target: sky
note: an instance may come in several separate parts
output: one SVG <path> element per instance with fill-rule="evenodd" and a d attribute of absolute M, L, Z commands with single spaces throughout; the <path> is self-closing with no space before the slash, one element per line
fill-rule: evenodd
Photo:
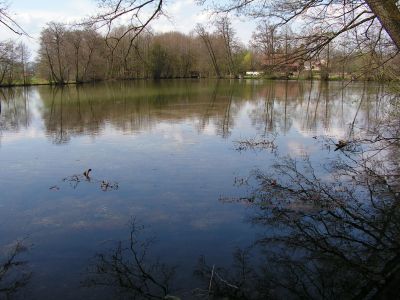
<path fill-rule="evenodd" d="M 65 23 L 70 23 L 81 19 L 95 13 L 97 8 L 95 0 L 70 0 L 66 1 L 52 0 L 8 0 L 9 6 L 9 13 L 16 21 L 32 38 L 20 38 L 4 27 L 0 25 L 0 40 L 11 39 L 22 39 L 28 46 L 31 50 L 33 58 L 39 47 L 38 42 L 41 30 L 49 22 L 53 21 Z M 200 7 L 195 4 L 195 0 L 172 0 L 167 3 L 165 10 L 169 18 L 163 17 L 151 23 L 151 27 L 157 32 L 179 31 L 184 33 L 188 33 L 193 30 L 196 23 L 206 24 L 210 17 L 203 7 Z M 256 26 L 255 22 L 232 17 L 232 22 L 237 34 L 238 39 L 247 45 Z"/>

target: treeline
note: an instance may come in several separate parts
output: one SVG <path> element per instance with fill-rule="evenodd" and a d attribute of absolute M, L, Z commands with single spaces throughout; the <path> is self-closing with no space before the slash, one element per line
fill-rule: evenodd
<path fill-rule="evenodd" d="M 286 74 L 296 72 L 306 78 L 312 78 L 314 73 L 318 74 L 320 79 L 328 79 L 332 77 L 344 79 L 348 78 L 366 80 L 392 80 L 400 74 L 400 57 L 393 43 L 388 36 L 382 33 L 382 29 L 371 26 L 366 32 L 365 36 L 356 31 L 347 33 L 334 39 L 330 35 L 318 30 L 295 32 L 288 26 L 278 26 L 263 20 L 253 33 L 250 47 L 254 62 L 257 70 L 272 74 L 282 73 Z"/>
<path fill-rule="evenodd" d="M 30 55 L 28 48 L 25 44 L 21 42 L 17 43 L 18 42 L 11 40 L 0 42 L 0 85 L 11 85 L 17 83 L 28 84 L 34 72 L 34 65 L 29 61 Z"/>
<path fill-rule="evenodd" d="M 393 54 L 388 41 L 383 38 L 360 41 L 349 36 L 327 43 L 322 48 L 320 39 L 313 39 L 311 34 L 294 33 L 290 27 L 278 27 L 265 21 L 259 24 L 252 37 L 250 44 L 246 46 L 240 43 L 228 17 L 221 17 L 214 22 L 214 30 L 208 30 L 199 23 L 189 35 L 177 32 L 157 33 L 147 30 L 138 35 L 128 27 L 122 26 L 113 29 L 105 35 L 91 28 L 82 29 L 72 28 L 56 23 L 51 23 L 42 31 L 37 69 L 38 76 L 54 83 L 62 84 L 68 82 L 83 82 L 112 79 L 213 77 L 222 78 L 236 78 L 245 75 L 246 71 L 260 71 L 266 76 L 282 78 L 295 77 L 312 78 L 316 72 L 321 80 L 331 77 L 376 80 L 394 79 L 393 74 L 399 74 L 400 64 L 392 63 L 397 61 L 389 56 Z"/>
<path fill-rule="evenodd" d="M 158 78 L 218 77 L 234 76 L 251 68 L 248 50 L 238 42 L 228 18 L 223 18 L 217 24 L 215 32 L 207 32 L 200 24 L 192 34 L 185 34 L 177 32 L 161 33 L 154 33 L 148 30 L 137 36 L 126 27 L 122 26 L 113 30 L 105 36 L 90 28 L 84 29 L 69 28 L 64 25 L 56 23 L 51 23 L 41 32 L 38 68 L 38 74 L 50 82 L 62 84 L 70 81 L 81 82 L 109 79 Z"/>
<path fill-rule="evenodd" d="M 0 85 L 29 84 L 33 78 L 54 84 L 79 83 L 112 79 L 163 78 L 188 78 L 192 77 L 231 78 L 243 77 L 249 71 L 258 72 L 270 78 L 313 78 L 317 75 L 321 79 L 339 78 L 350 79 L 386 80 L 395 78 L 400 72 L 399 58 L 392 57 L 393 53 L 389 42 L 380 36 L 376 39 L 367 39 L 362 42 L 349 36 L 321 45 L 321 41 L 308 34 L 295 33 L 288 27 L 278 27 L 265 21 L 259 24 L 252 37 L 250 44 L 246 46 L 240 43 L 228 17 L 223 17 L 215 20 L 213 30 L 207 29 L 199 23 L 189 35 L 177 32 L 155 33 L 149 28 L 139 34 L 126 26 L 115 27 L 107 33 L 101 33 L 91 27 L 68 26 L 58 23 L 50 23 L 41 31 L 40 46 L 36 62 L 29 62 L 30 54 L 26 45 L 12 41 L 0 42 Z"/>

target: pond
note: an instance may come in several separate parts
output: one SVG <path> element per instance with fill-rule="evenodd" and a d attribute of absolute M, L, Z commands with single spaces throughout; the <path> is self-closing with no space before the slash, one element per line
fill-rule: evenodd
<path fill-rule="evenodd" d="M 303 158 L 307 155 L 314 165 L 320 166 L 337 154 L 327 140 L 347 139 L 350 131 L 372 127 L 379 123 L 384 105 L 380 97 L 386 89 L 374 83 L 335 83 L 248 80 L 244 81 L 180 80 L 165 80 L 160 82 L 142 81 L 129 81 L 57 88 L 48 86 L 5 89 L 0 90 L 1 107 L 0 124 L 0 248 L 3 256 L 17 240 L 28 247 L 20 256 L 26 263 L 24 272 L 30 272 L 27 283 L 13 296 L 17 298 L 44 299 L 111 299 L 117 291 L 112 287 L 114 281 L 91 280 L 94 265 L 100 262 L 98 254 L 114 253 L 119 241 L 129 242 L 132 224 L 144 227 L 142 238 L 153 240 L 148 244 L 138 241 L 139 252 L 147 248 L 146 266 L 153 264 L 155 272 L 162 273 L 157 261 L 169 266 L 176 266 L 174 278 L 170 293 L 183 299 L 190 299 L 195 291 L 208 293 L 209 285 L 194 274 L 201 256 L 215 269 L 231 267 L 234 249 L 245 249 L 254 243 L 266 229 L 250 220 L 255 212 L 248 197 L 252 172 L 257 169 L 268 170 L 278 157 Z M 88 177 L 82 174 L 91 168 Z"/>

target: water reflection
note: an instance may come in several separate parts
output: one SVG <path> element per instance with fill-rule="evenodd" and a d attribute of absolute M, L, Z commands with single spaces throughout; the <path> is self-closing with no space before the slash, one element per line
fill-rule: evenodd
<path fill-rule="evenodd" d="M 157 276 L 162 272 L 161 264 L 179 267 L 167 291 L 186 300 L 193 296 L 259 299 L 287 294 L 294 295 L 289 288 L 292 283 L 288 268 L 273 264 L 287 257 L 273 257 L 295 248 L 272 234 L 276 228 L 282 227 L 287 234 L 295 232 L 289 220 L 318 221 L 322 210 L 344 210 L 340 202 L 326 208 L 314 207 L 314 203 L 295 200 L 294 196 L 304 196 L 299 192 L 290 196 L 281 190 L 281 203 L 272 201 L 270 187 L 283 188 L 290 179 L 276 172 L 274 182 L 264 175 L 263 170 L 273 171 L 272 165 L 278 159 L 287 155 L 300 162 L 308 156 L 321 185 L 341 182 L 334 177 L 340 171 L 322 166 L 329 161 L 336 161 L 336 154 L 347 153 L 328 149 L 340 138 L 348 141 L 356 139 L 363 127 L 371 131 L 381 124 L 384 109 L 390 101 L 385 89 L 373 84 L 353 84 L 343 89 L 340 83 L 233 81 L 171 81 L 156 83 L 144 81 L 75 86 L 62 88 L 36 87 L 25 89 L 4 90 L 1 97 L 0 200 L 0 243 L 28 234 L 35 242 L 32 259 L 35 270 L 32 298 L 95 299 L 110 298 L 107 294 L 94 294 L 77 289 L 83 269 L 94 252 L 104 252 L 104 241 L 124 239 L 125 225 L 132 215 L 138 216 L 154 228 L 160 243 L 153 244 L 154 254 L 146 257 L 146 272 L 160 258 L 160 264 L 155 268 Z M 331 193 L 339 193 L 347 201 L 346 190 L 358 200 L 367 187 L 358 177 L 365 173 L 359 168 L 355 183 L 350 175 L 345 176 L 348 190 L 331 187 Z M 112 255 L 129 254 L 130 259 L 119 261 L 132 263 L 132 254 L 127 243 L 119 252 L 111 252 L 104 268 L 111 271 Z M 294 256 L 288 255 L 291 266 L 302 263 L 309 250 L 300 247 Z M 101 190 L 103 181 L 118 182 L 118 188 L 106 193 Z M 222 196 L 238 200 L 246 205 L 235 205 L 217 200 Z M 154 286 L 148 290 L 164 298 L 165 291 Z M 389 252 L 370 256 L 377 261 L 387 259 Z M 305 160 L 298 169 L 303 175 L 309 170 Z M 308 192 L 314 201 L 318 193 L 313 190 Z M 398 152 L 397 147 L 391 150 L 392 161 Z M 321 139 L 320 135 L 329 135 L 328 144 Z M 151 285 L 148 278 L 138 286 Z M 90 168 L 94 170 L 88 176 L 82 174 Z M 320 295 L 312 289 L 308 294 Z M 295 214 L 301 211 L 305 219 Z M 379 210 L 386 211 L 386 207 L 378 206 Z M 233 266 L 229 267 L 233 252 Z M 266 147 L 273 151 L 261 152 Z M 332 228 L 339 232 L 330 220 Z M 196 262 L 202 253 L 204 258 Z M 391 132 L 388 127 L 383 133 Z"/>
<path fill-rule="evenodd" d="M 166 297 L 171 293 L 171 284 L 174 278 L 176 267 L 170 266 L 156 259 L 152 259 L 150 255 L 151 248 L 154 242 L 154 238 L 149 238 L 144 231 L 144 227 L 133 220 L 131 226 L 129 237 L 128 241 L 119 241 L 114 249 L 109 253 L 101 253 L 97 254 L 95 260 L 89 269 L 87 277 L 82 284 L 88 288 L 107 287 L 113 289 L 119 294 L 129 299 L 174 299 Z"/>
<path fill-rule="evenodd" d="M 264 269 L 268 271 L 268 276 L 257 279 L 272 288 L 267 295 L 283 299 L 293 298 L 300 299 L 389 299 L 398 297 L 400 277 L 399 268 L 399 258 L 400 216 L 399 211 L 400 191 L 398 181 L 399 168 L 398 157 L 393 155 L 393 151 L 397 152 L 400 146 L 398 116 L 388 115 L 380 125 L 354 136 L 354 123 L 350 124 L 350 137 L 354 139 L 336 155 L 323 164 L 312 162 L 308 155 L 303 158 L 279 157 L 268 171 L 257 169 L 251 173 L 252 191 L 247 197 L 223 199 L 224 202 L 243 203 L 254 208 L 254 214 L 249 218 L 252 223 L 265 228 L 264 236 L 254 243 L 262 252 Z M 266 299 L 264 294 L 261 298 L 251 296 L 247 299 Z M 242 183 L 247 185 L 251 180 L 247 178 Z"/>
<path fill-rule="evenodd" d="M 133 224 L 129 241 L 125 244 L 119 242 L 115 251 L 108 255 L 100 254 L 89 278 L 89 287 L 110 286 L 131 297 L 141 299 L 162 299 L 172 291 L 184 299 L 358 299 L 395 299 L 398 295 L 400 278 L 399 267 L 400 235 L 399 190 L 397 181 L 399 168 L 393 169 L 392 160 L 377 160 L 377 153 L 388 145 L 399 147 L 398 138 L 395 146 L 392 139 L 359 143 L 345 150 L 334 160 L 324 165 L 325 169 L 315 169 L 307 156 L 300 161 L 289 158 L 279 158 L 269 173 L 258 169 L 252 173 L 256 184 L 249 197 L 232 198 L 231 202 L 245 203 L 253 209 L 249 220 L 255 225 L 264 229 L 262 235 L 244 249 L 231 249 L 233 258 L 231 267 L 223 267 L 221 262 L 207 262 L 207 256 L 201 256 L 193 273 L 199 280 L 197 288 L 187 290 L 178 284 L 177 292 L 169 288 L 177 283 L 173 275 L 180 272 L 179 268 L 169 267 L 155 258 L 149 262 L 147 255 L 152 245 L 152 240 L 141 241 L 137 236 L 137 225 Z"/>
<path fill-rule="evenodd" d="M 149 229 L 134 220 L 130 226 L 129 238 L 117 242 L 115 247 L 103 253 L 98 253 L 90 264 L 85 278 L 82 283 L 85 288 L 96 289 L 111 289 L 115 294 L 124 299 L 167 299 L 171 300 L 188 299 L 228 299 L 265 299 L 270 287 L 262 283 L 251 258 L 251 248 L 245 250 L 237 249 L 233 252 L 233 261 L 231 269 L 216 265 L 208 266 L 205 255 L 200 257 L 197 264 L 193 270 L 193 274 L 183 274 L 183 276 L 197 278 L 198 287 L 192 289 L 188 286 L 179 285 L 176 274 L 182 271 L 179 266 L 166 264 L 164 258 L 155 257 L 152 253 L 156 244 L 157 236 L 149 236 Z"/>
<path fill-rule="evenodd" d="M 61 143 L 68 142 L 70 136 L 85 134 L 96 135 L 104 131 L 106 126 L 110 125 L 117 130 L 125 132 L 134 133 L 150 130 L 161 122 L 178 123 L 190 118 L 200 125 L 196 126 L 201 133 L 209 122 L 217 124 L 219 134 L 225 137 L 229 135 L 229 128 L 233 126 L 233 121 L 230 114 L 239 108 L 231 107 L 232 97 L 234 85 L 221 87 L 218 83 L 214 86 L 202 85 L 187 85 L 177 84 L 169 85 L 161 83 L 149 86 L 145 83 L 138 83 L 134 85 L 113 85 L 109 86 L 60 89 L 53 90 L 49 94 L 47 90 L 41 93 L 45 108 L 43 114 L 47 132 L 55 143 Z M 229 96 L 224 95 L 225 90 L 229 90 Z"/>
<path fill-rule="evenodd" d="M 359 84 L 342 89 L 339 83 L 287 82 L 268 82 L 264 84 L 248 83 L 172 81 L 161 83 L 152 83 L 146 82 L 105 84 L 96 86 L 44 87 L 38 88 L 40 100 L 43 104 L 41 114 L 47 134 L 55 144 L 69 143 L 71 136 L 102 134 L 110 125 L 117 130 L 128 133 L 136 133 L 150 130 L 161 122 L 171 123 L 175 124 L 189 119 L 196 123 L 200 134 L 212 127 L 217 134 L 225 138 L 229 137 L 235 125 L 235 121 L 245 107 L 252 122 L 260 135 L 273 132 L 287 133 L 294 127 L 299 131 L 317 133 L 323 132 L 332 133 L 339 128 L 343 128 L 346 122 L 358 119 L 358 126 L 368 127 L 370 122 L 375 122 L 379 115 L 382 90 L 379 86 Z M 32 116 L 29 105 L 29 98 L 33 98 L 32 89 L 1 89 L 2 114 L 0 119 L 2 131 L 16 131 L 20 128 L 28 128 Z"/>
<path fill-rule="evenodd" d="M 3 131 L 19 131 L 24 128 L 28 128 L 30 124 L 31 118 L 29 107 L 29 99 L 28 90 L 25 88 L 4 88 L 0 90 L 0 136 Z"/>
<path fill-rule="evenodd" d="M 28 251 L 28 247 L 22 242 L 16 242 L 15 244 L 8 247 L 2 247 L 8 249 L 2 249 L 0 257 L 0 299 L 11 299 L 20 293 L 23 289 L 29 282 L 32 274 L 29 269 L 28 262 L 22 259 L 21 256 L 23 257 L 25 252 Z"/>

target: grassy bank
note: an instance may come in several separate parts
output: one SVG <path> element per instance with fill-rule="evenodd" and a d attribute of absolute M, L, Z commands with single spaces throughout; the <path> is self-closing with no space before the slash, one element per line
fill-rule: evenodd
<path fill-rule="evenodd" d="M 361 77 L 358 77 L 347 74 L 343 77 L 342 74 L 330 74 L 328 79 L 321 79 L 321 74 L 318 72 L 313 72 L 312 75 L 308 72 L 302 72 L 299 74 L 293 74 L 288 76 L 284 74 L 265 74 L 257 76 L 252 76 L 246 75 L 241 77 L 240 79 L 252 79 L 257 80 L 261 79 L 268 80 L 293 80 L 306 81 L 310 80 L 321 81 L 344 81 L 348 82 L 353 81 L 372 81 Z M 59 86 L 67 85 L 84 84 L 98 82 L 132 81 L 133 80 L 154 80 L 150 78 L 140 78 L 118 79 L 108 79 L 93 81 L 82 82 L 70 81 L 62 83 L 50 82 L 47 80 L 35 77 L 33 77 L 26 82 L 20 81 L 16 81 L 11 83 L 1 84 L 0 83 L 0 87 L 22 87 L 46 85 Z M 200 78 L 162 78 L 157 80 L 182 79 L 191 79 L 195 80 L 208 79 L 218 79 L 218 78 L 214 77 L 204 77 Z M 380 80 L 380 82 L 392 82 L 398 80 Z M 234 78 L 227 76 L 219 79 L 232 79 Z"/>

